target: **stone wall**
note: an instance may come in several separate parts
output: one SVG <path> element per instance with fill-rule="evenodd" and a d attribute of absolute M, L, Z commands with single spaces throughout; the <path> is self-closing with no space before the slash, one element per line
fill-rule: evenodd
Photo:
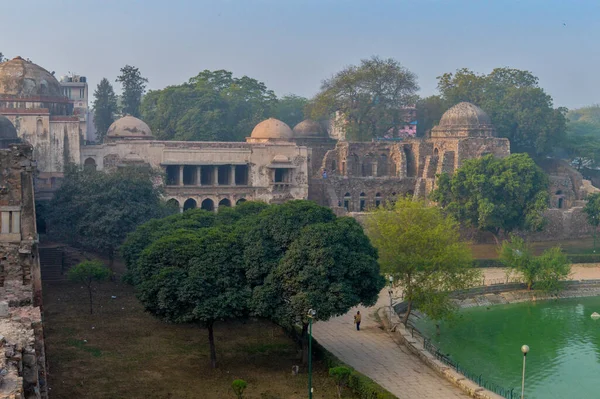
<path fill-rule="evenodd" d="M 41 313 L 41 281 L 34 205 L 33 176 L 35 172 L 35 165 L 32 160 L 33 148 L 27 144 L 14 144 L 0 151 L 0 347 L 5 355 L 0 358 L 0 370 L 5 370 L 0 376 L 0 398 L 47 398 L 46 375 L 46 366 Z"/>

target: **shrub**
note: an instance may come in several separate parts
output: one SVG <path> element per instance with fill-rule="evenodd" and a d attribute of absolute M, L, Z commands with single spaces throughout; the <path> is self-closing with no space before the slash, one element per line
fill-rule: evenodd
<path fill-rule="evenodd" d="M 397 399 L 396 397 L 388 392 L 382 388 L 377 384 L 367 377 L 353 370 L 349 377 L 349 385 L 350 389 L 362 399 Z"/>
<path fill-rule="evenodd" d="M 338 397 L 341 399 L 342 397 L 342 391 L 344 387 L 348 385 L 349 377 L 352 371 L 347 367 L 341 366 L 337 366 L 339 367 L 334 367 L 329 369 L 329 375 L 335 380 L 338 394 Z"/>
<path fill-rule="evenodd" d="M 247 388 L 247 382 L 241 379 L 237 379 L 232 382 L 232 388 L 237 398 L 238 399 L 242 399 L 244 390 Z"/>

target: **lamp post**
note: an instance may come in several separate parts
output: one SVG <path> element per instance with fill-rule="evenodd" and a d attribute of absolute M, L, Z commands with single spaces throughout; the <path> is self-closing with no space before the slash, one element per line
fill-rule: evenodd
<path fill-rule="evenodd" d="M 524 399 L 524 391 L 525 377 L 526 357 L 530 349 L 528 345 L 523 345 L 521 348 L 521 350 L 524 356 L 523 359 L 523 363 L 522 382 L 522 388 L 521 399 Z"/>
<path fill-rule="evenodd" d="M 308 352 L 309 350 L 308 359 L 308 381 L 309 399 L 312 399 L 313 388 L 312 387 L 312 323 L 313 319 L 316 315 L 316 311 L 314 309 L 310 309 L 307 314 L 309 323 L 309 347 Z"/>
<path fill-rule="evenodd" d="M 388 276 L 389 280 L 390 286 L 388 291 L 390 303 L 389 316 L 389 320 L 390 328 L 391 330 L 392 322 L 393 302 L 392 293 L 393 295 L 393 276 L 391 275 Z"/>

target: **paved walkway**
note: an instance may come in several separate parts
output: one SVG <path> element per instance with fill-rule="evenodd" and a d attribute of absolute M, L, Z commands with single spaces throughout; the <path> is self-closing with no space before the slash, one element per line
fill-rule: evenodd
<path fill-rule="evenodd" d="M 384 330 L 380 329 L 373 315 L 376 310 L 389 305 L 389 298 L 386 290 L 382 290 L 377 305 L 371 308 L 360 307 L 352 309 L 348 314 L 322 322 L 315 323 L 313 327 L 313 335 L 322 345 L 341 360 L 375 381 L 400 399 L 427 399 L 468 398 L 466 394 L 431 369 L 404 347 L 395 343 Z M 577 280 L 584 279 L 600 279 L 600 265 L 592 266 L 573 266 L 572 271 L 572 278 Z M 484 271 L 487 282 L 505 277 L 505 270 L 500 268 L 489 268 Z M 363 314 L 360 332 L 356 331 L 353 322 L 353 316 L 358 309 Z"/>
<path fill-rule="evenodd" d="M 372 308 L 357 307 L 353 309 L 347 314 L 330 320 L 326 322 L 316 322 L 313 327 L 313 335 L 324 347 L 344 362 L 363 374 L 368 376 L 400 399 L 424 399 L 469 398 L 462 391 L 440 376 L 404 347 L 397 345 L 385 331 L 380 329 L 373 315 L 375 311 L 389 303 L 387 291 L 381 293 L 379 302 Z M 353 321 L 353 316 L 359 309 L 362 315 L 361 331 L 356 331 Z"/>

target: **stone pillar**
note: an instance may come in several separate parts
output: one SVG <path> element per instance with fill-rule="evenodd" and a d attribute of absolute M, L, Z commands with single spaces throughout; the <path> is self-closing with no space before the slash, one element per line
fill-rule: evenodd
<path fill-rule="evenodd" d="M 218 185 L 219 185 L 218 179 L 219 173 L 219 169 L 218 165 L 214 165 L 213 168 L 213 185 L 217 186 Z"/>
<path fill-rule="evenodd" d="M 236 165 L 231 165 L 230 176 L 230 185 L 235 186 L 236 184 L 235 180 L 236 176 Z"/>
<path fill-rule="evenodd" d="M 377 162 L 373 162 L 371 166 L 372 170 L 372 176 L 377 178 L 378 166 Z"/>
<path fill-rule="evenodd" d="M 179 165 L 179 179 L 178 184 L 179 186 L 183 186 L 183 175 L 184 177 L 183 169 L 184 169 L 183 165 Z"/>
<path fill-rule="evenodd" d="M 196 175 L 196 184 L 197 186 L 201 186 L 201 166 L 197 166 Z"/>

